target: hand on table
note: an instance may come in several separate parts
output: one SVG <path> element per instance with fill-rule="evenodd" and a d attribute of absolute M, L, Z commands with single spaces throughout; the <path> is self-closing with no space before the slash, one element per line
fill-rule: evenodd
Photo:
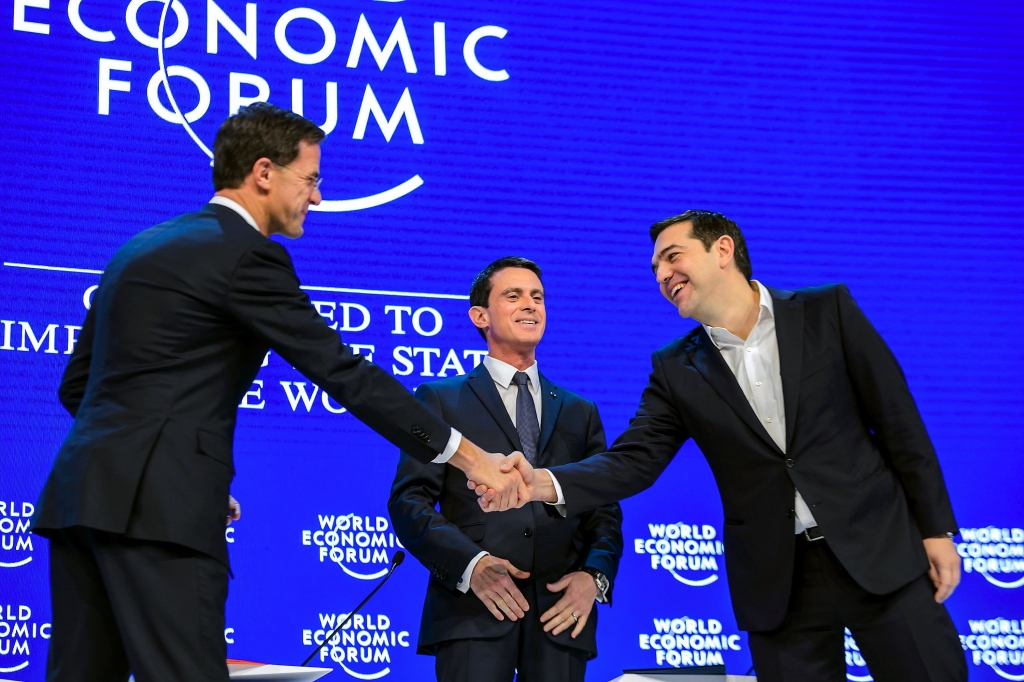
<path fill-rule="evenodd" d="M 480 559 L 474 568 L 470 581 L 471 589 L 498 621 L 502 621 L 506 615 L 512 622 L 524 617 L 529 608 L 527 601 L 508 574 L 520 579 L 529 578 L 529 573 L 520 570 L 506 560 L 490 555 L 486 555 Z"/>
<path fill-rule="evenodd" d="M 573 626 L 571 637 L 576 638 L 586 625 L 598 593 L 598 589 L 593 576 L 586 572 L 578 571 L 566 575 L 560 580 L 546 586 L 550 592 L 565 591 L 557 603 L 542 615 L 540 619 L 544 626 L 544 631 L 556 635 Z"/>
<path fill-rule="evenodd" d="M 240 519 L 241 513 L 241 505 L 234 497 L 229 494 L 229 512 L 226 519 L 226 525 L 230 526 L 232 522 Z"/>
<path fill-rule="evenodd" d="M 936 603 L 942 603 L 953 593 L 960 581 L 961 559 L 952 540 L 946 536 L 934 538 L 927 538 L 923 540 L 930 565 L 928 574 L 936 590 L 935 599 Z"/>

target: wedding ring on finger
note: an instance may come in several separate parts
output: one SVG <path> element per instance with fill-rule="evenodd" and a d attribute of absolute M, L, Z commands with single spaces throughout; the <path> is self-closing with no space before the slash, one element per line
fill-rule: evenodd
<path fill-rule="evenodd" d="M 579 618 L 573 613 L 570 614 L 576 623 L 580 622 L 579 621 Z"/>

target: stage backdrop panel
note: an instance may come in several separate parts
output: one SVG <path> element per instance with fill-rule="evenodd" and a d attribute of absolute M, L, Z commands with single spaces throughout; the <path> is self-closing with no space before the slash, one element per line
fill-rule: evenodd
<path fill-rule="evenodd" d="M 949 604 L 975 680 L 1024 679 L 1024 508 L 1024 353 L 1022 56 L 1020 3 L 869 0 L 853 3 L 737 1 L 620 2 L 288 0 L 4 0 L 0 5 L 0 110 L 2 118 L 0 221 L 0 679 L 42 681 L 50 632 L 46 541 L 26 533 L 26 520 L 71 420 L 58 403 L 56 388 L 104 265 L 121 243 L 149 225 L 202 206 L 211 195 L 209 152 L 218 124 L 239 106 L 262 98 L 305 114 L 329 132 L 323 147 L 324 204 L 307 218 L 305 237 L 287 244 L 309 296 L 347 342 L 409 386 L 471 370 L 485 346 L 466 317 L 470 279 L 490 260 L 510 253 L 535 259 L 544 269 L 550 321 L 538 362 L 550 379 L 597 402 L 611 439 L 624 429 L 647 378 L 650 352 L 691 328 L 661 299 L 649 270 L 648 224 L 693 206 L 723 211 L 746 229 L 756 278 L 780 288 L 844 281 L 896 352 L 935 441 L 960 523 L 964 581 Z M 239 410 L 234 491 L 245 517 L 227 532 L 234 569 L 225 635 L 231 657 L 296 664 L 365 593 L 399 547 L 384 509 L 397 453 L 272 352 Z M 747 642 L 731 614 L 721 543 L 722 509 L 707 465 L 693 444 L 685 446 L 655 488 L 623 503 L 625 547 L 613 608 L 600 607 L 599 655 L 587 678 L 606 681 L 628 666 L 685 666 L 723 662 L 736 674 L 751 667 Z M 318 663 L 336 669 L 332 679 L 423 680 L 432 675 L 432 660 L 414 653 L 427 570 L 410 560 Z M 870 680 L 853 640 L 847 640 L 849 680 Z"/>

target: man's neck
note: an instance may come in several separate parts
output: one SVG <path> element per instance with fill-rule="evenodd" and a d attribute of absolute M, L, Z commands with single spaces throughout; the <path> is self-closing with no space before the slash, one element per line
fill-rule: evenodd
<path fill-rule="evenodd" d="M 695 317 L 697 321 L 707 326 L 724 328 L 732 334 L 745 341 L 756 324 L 760 313 L 760 290 L 757 284 L 742 279 L 742 283 L 730 284 L 721 291 L 712 311 L 702 313 Z"/>
<path fill-rule="evenodd" d="M 239 188 L 227 188 L 219 190 L 215 194 L 234 201 L 247 211 L 256 223 L 258 230 L 265 236 L 270 237 L 270 222 L 268 214 L 262 204 L 262 202 L 243 186 Z"/>
<path fill-rule="evenodd" d="M 496 359 L 506 363 L 514 367 L 520 371 L 524 371 L 536 363 L 535 354 L 535 347 L 527 350 L 518 349 L 512 349 L 488 343 L 488 355 Z"/>

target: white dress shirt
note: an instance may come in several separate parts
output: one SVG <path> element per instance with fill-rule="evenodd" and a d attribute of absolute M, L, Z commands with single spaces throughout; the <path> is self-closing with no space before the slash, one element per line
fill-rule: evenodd
<path fill-rule="evenodd" d="M 772 439 L 785 454 L 786 450 L 785 415 L 778 346 L 775 330 L 774 309 L 770 293 L 764 285 L 753 279 L 760 292 L 760 309 L 757 322 L 745 342 L 724 328 L 703 326 L 733 373 L 750 405 Z M 794 531 L 796 535 L 818 524 L 798 489 L 795 493 L 795 510 Z M 549 473 L 557 496 L 556 505 L 564 505 L 564 496 L 554 476 Z"/>
<path fill-rule="evenodd" d="M 500 398 L 514 426 L 516 425 L 516 405 L 518 397 L 519 387 L 511 383 L 514 375 L 519 371 L 516 367 L 488 355 L 483 358 L 483 363 L 493 381 Z M 524 371 L 529 378 L 528 386 L 535 405 L 539 426 L 542 418 L 542 404 L 540 380 L 538 366 L 536 362 Z M 490 552 L 482 551 L 469 562 L 456 588 L 463 593 L 467 593 L 470 588 L 471 576 L 478 562 Z"/>
<path fill-rule="evenodd" d="M 229 198 L 220 195 L 216 195 L 210 199 L 208 203 L 222 206 L 233 210 L 251 226 L 259 232 L 259 228 L 250 213 L 239 204 Z M 449 440 L 444 451 L 431 461 L 435 463 L 446 463 L 454 454 L 461 443 L 462 436 L 460 432 L 452 428 Z"/>
<path fill-rule="evenodd" d="M 780 369 L 779 352 L 775 325 L 773 301 L 770 293 L 764 285 L 754 279 L 760 294 L 758 320 L 745 341 L 723 328 L 704 325 L 706 331 L 734 375 L 748 401 L 762 425 L 782 452 L 786 453 L 786 419 Z M 798 490 L 795 494 L 795 510 L 794 531 L 798 534 L 818 524 Z"/>

